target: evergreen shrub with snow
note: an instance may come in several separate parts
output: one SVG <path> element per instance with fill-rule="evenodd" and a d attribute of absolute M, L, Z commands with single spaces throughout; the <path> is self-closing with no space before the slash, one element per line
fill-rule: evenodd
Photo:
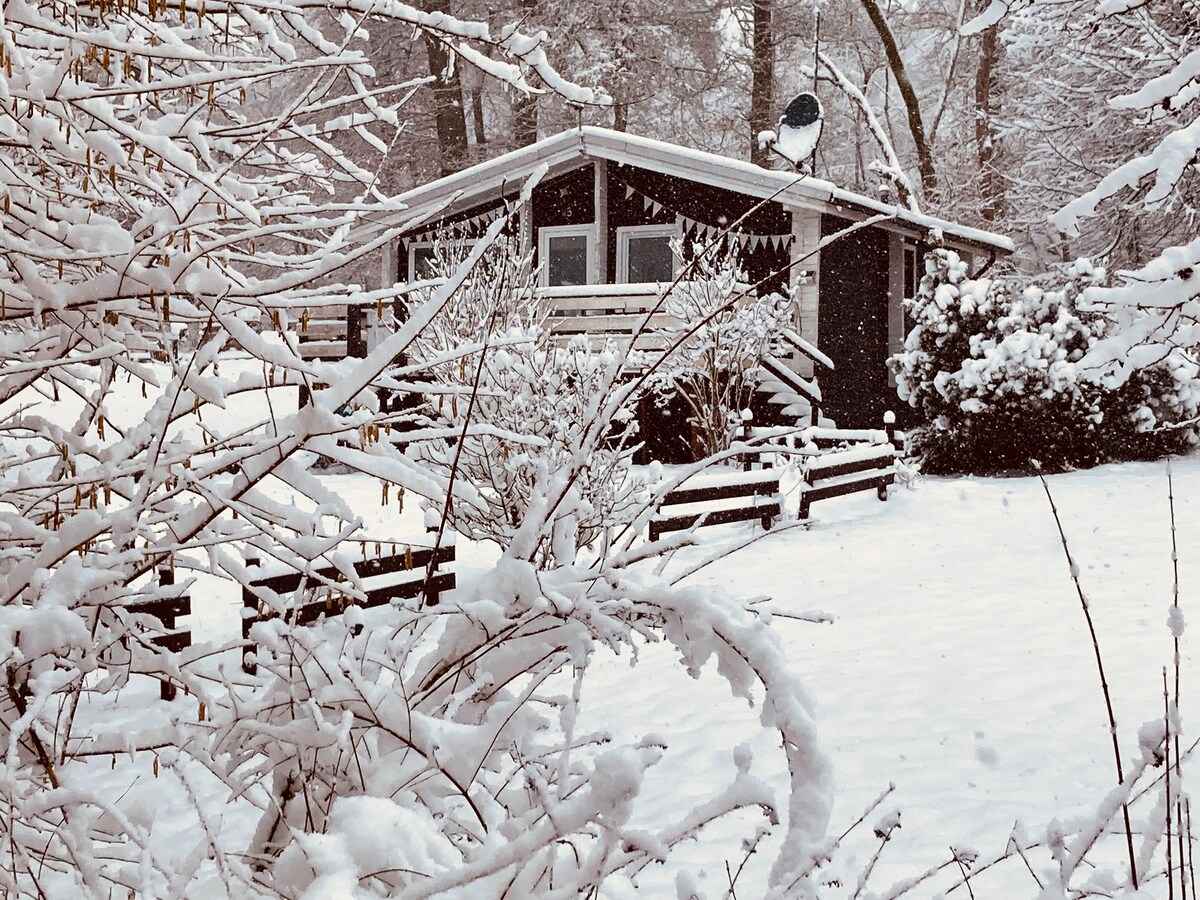
<path fill-rule="evenodd" d="M 1150 458 L 1187 448 L 1195 435 L 1188 423 L 1196 417 L 1200 399 L 1197 365 L 1178 351 L 1114 387 L 1105 386 L 1079 364 L 1091 348 L 1113 330 L 1112 322 L 1101 314 L 1079 308 L 1076 301 L 1084 289 L 1104 279 L 1104 272 L 1081 259 L 1066 269 L 1064 283 L 1051 287 L 1031 283 L 1023 287 L 1006 280 L 968 279 L 965 265 L 955 252 L 938 248 L 926 256 L 926 270 L 917 297 L 905 301 L 913 325 L 903 351 L 890 360 L 900 395 L 922 414 L 925 423 L 915 436 L 914 447 L 928 472 L 1029 472 L 1035 460 L 1050 470 L 1086 467 L 1110 461 Z"/>

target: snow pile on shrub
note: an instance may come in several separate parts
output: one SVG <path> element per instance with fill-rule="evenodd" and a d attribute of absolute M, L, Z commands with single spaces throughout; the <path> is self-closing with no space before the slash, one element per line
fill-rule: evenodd
<path fill-rule="evenodd" d="M 255 626 L 265 685 L 215 720 L 213 754 L 225 762 L 225 778 L 235 791 L 268 791 L 248 854 L 272 888 L 285 896 L 532 897 L 627 896 L 639 871 L 664 860 L 714 821 L 741 811 L 783 839 L 770 877 L 775 896 L 804 896 L 819 860 L 832 800 L 831 762 L 817 746 L 810 699 L 792 675 L 781 639 L 755 610 L 708 587 L 670 587 L 611 558 L 591 566 L 543 567 L 511 548 L 471 594 L 433 608 L 411 601 L 391 607 L 386 626 L 356 630 L 343 618 L 312 628 L 291 628 L 281 617 Z M 635 652 L 642 637 L 670 642 L 691 674 L 714 663 L 734 694 L 761 704 L 760 721 L 778 735 L 790 776 L 784 792 L 757 777 L 749 748 L 732 749 L 736 769 L 725 783 L 706 784 L 676 818 L 635 829 L 629 822 L 648 770 L 659 763 L 667 746 L 655 735 L 623 742 L 607 732 L 578 728 L 581 697 L 592 663 L 609 652 Z M 535 510 L 528 526 L 544 536 L 553 523 Z"/>
<path fill-rule="evenodd" d="M 1022 288 L 1008 281 L 971 280 L 956 252 L 940 249 L 929 253 L 918 296 L 904 303 L 913 324 L 903 351 L 888 361 L 896 375 L 899 395 L 922 413 L 927 423 L 917 434 L 915 448 L 929 472 L 977 472 L 1028 471 L 1034 459 L 1056 468 L 1089 466 L 1108 461 L 1151 457 L 1184 449 L 1195 437 L 1191 423 L 1200 407 L 1200 385 L 1197 364 L 1178 350 L 1113 390 L 1100 385 L 1080 363 L 1094 344 L 1110 335 L 1113 322 L 1099 314 L 1078 309 L 1076 301 L 1086 288 L 1104 279 L 1104 272 L 1081 259 L 1066 269 L 1066 283 L 1050 289 L 1033 283 Z"/>

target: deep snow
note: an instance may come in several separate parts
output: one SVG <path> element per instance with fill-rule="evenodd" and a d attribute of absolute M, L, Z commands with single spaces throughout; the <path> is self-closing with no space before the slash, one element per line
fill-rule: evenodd
<path fill-rule="evenodd" d="M 820 740 L 836 764 L 837 795 L 833 831 L 841 832 L 893 781 L 896 789 L 869 821 L 898 808 L 902 823 L 872 874 L 867 890 L 878 892 L 947 859 L 949 846 L 974 848 L 985 858 L 1002 853 L 1017 820 L 1035 840 L 1050 821 L 1086 819 L 1116 781 L 1091 643 L 1047 499 L 1038 479 L 920 478 L 881 503 L 870 493 L 815 504 L 811 527 L 785 527 L 719 560 L 692 577 L 742 596 L 771 598 L 760 607 L 786 614 L 822 611 L 834 619 L 830 625 L 773 616 L 790 651 L 793 668 L 817 704 Z M 1125 755 L 1135 753 L 1138 726 L 1162 715 L 1162 667 L 1171 661 L 1171 636 L 1166 624 L 1173 589 L 1165 465 L 1160 462 L 1107 466 L 1048 478 L 1095 617 Z M 747 741 L 755 750 L 756 771 L 769 772 L 781 791 L 785 786 L 782 753 L 746 702 L 734 698 L 714 671 L 692 681 L 664 646 L 646 646 L 633 667 L 628 657 L 597 660 L 584 691 L 583 729 L 608 730 L 627 738 L 657 733 L 671 748 L 649 784 L 636 821 L 646 824 L 670 820 L 733 773 L 733 747 Z M 707 897 L 723 896 L 726 859 L 736 869 L 743 856 L 736 841 L 754 827 L 751 816 L 714 825 L 669 867 L 647 869 L 638 880 L 638 896 L 673 896 L 679 867 L 696 872 Z M 1200 592 L 1200 562 L 1191 551 L 1200 526 L 1200 456 L 1173 464 L 1183 615 Z M 327 480 L 365 516 L 365 532 L 422 540 L 417 505 L 380 507 L 377 482 L 357 476 L 331 475 Z M 1009 860 L 972 885 L 978 898 L 1035 897 L 1037 888 L 1019 860 Z M 830 896 L 848 896 L 879 841 L 863 826 L 852 835 L 830 869 L 850 884 Z M 706 528 L 704 546 L 681 553 L 666 566 L 666 575 L 755 535 L 756 524 Z M 496 555 L 494 548 L 459 540 L 460 590 L 468 590 Z M 767 845 L 753 858 L 736 885 L 741 897 L 758 896 L 771 855 Z M 1185 632 L 1182 711 L 1186 727 L 1197 662 Z M 199 611 L 199 624 L 226 617 Z M 927 884 L 912 896 L 935 895 Z"/>
<path fill-rule="evenodd" d="M 1046 498 L 1038 479 L 927 478 L 894 490 L 886 504 L 870 493 L 814 504 L 811 528 L 783 527 L 701 570 L 692 580 L 719 585 L 739 596 L 761 597 L 791 653 L 791 664 L 817 706 L 820 741 L 835 763 L 837 793 L 833 832 L 841 832 L 892 781 L 897 787 L 869 822 L 850 837 L 828 871 L 844 880 L 829 896 L 850 896 L 877 843 L 869 826 L 887 811 L 900 808 L 902 825 L 876 867 L 864 897 L 947 859 L 949 845 L 973 847 L 985 858 L 1002 852 L 1016 820 L 1036 839 L 1050 820 L 1087 817 L 1115 782 L 1105 715 L 1086 627 Z M 1095 613 L 1125 755 L 1133 755 L 1139 725 L 1162 714 L 1162 667 L 1170 662 L 1171 642 L 1166 623 L 1173 588 L 1164 462 L 1110 466 L 1048 478 Z M 712 671 L 693 681 L 662 645 L 641 647 L 636 667 L 626 657 L 597 660 L 585 689 L 582 729 L 607 729 L 625 737 L 659 734 L 670 749 L 649 782 L 634 824 L 670 821 L 733 773 L 733 748 L 745 742 L 754 748 L 756 769 L 784 790 L 783 754 L 751 709 Z M 756 823 L 748 813 L 739 820 L 715 823 L 668 867 L 650 867 L 638 879 L 637 897 L 675 897 L 678 871 L 690 870 L 708 898 L 724 896 L 727 860 L 735 870 L 743 858 L 738 842 Z M 381 507 L 378 480 L 330 473 L 321 477 L 363 517 L 366 536 L 423 542 L 422 513 L 411 495 L 402 514 L 394 503 Z M 1200 525 L 1200 460 L 1200 455 L 1174 463 L 1182 603 L 1186 618 L 1200 593 L 1200 562 L 1192 551 Z M 196 641 L 233 639 L 238 632 L 239 590 L 230 583 L 200 575 L 194 588 Z M 1020 862 L 1009 860 L 972 885 L 977 898 L 1036 897 L 1037 887 Z M 667 576 L 755 536 L 757 524 L 706 528 L 703 547 L 686 550 L 666 564 Z M 458 541 L 460 590 L 470 590 L 497 555 L 494 547 Z M 765 844 L 737 881 L 738 897 L 758 897 L 772 853 Z M 124 773 L 151 806 L 164 798 L 143 759 Z M 1183 721 L 1188 724 L 1197 660 L 1184 633 Z M 120 707 L 143 703 L 165 712 L 147 678 L 117 697 Z M 815 610 L 829 614 L 832 624 L 816 624 L 785 617 Z M 161 820 L 163 829 L 186 828 L 187 808 Z M 231 836 L 250 825 L 233 814 L 223 826 Z M 183 698 L 170 707 L 178 714 L 194 714 Z M 1167 896 L 1162 882 L 1150 886 L 1148 896 Z M 931 897 L 937 889 L 925 884 L 912 896 Z M 270 493 L 286 499 L 289 490 L 276 482 Z"/>

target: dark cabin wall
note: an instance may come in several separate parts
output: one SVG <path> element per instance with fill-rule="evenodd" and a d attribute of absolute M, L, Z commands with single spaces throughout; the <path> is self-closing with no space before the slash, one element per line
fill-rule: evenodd
<path fill-rule="evenodd" d="M 841 428 L 880 428 L 884 412 L 899 409 L 901 403 L 887 378 L 889 259 L 888 232 L 878 228 L 865 228 L 840 238 L 822 250 L 820 264 L 818 322 L 819 348 L 831 357 L 836 367 L 833 372 L 824 372 L 819 376 L 825 412 Z M 851 225 L 851 221 L 823 213 L 821 225 L 823 239 Z"/>
<path fill-rule="evenodd" d="M 535 227 L 583 224 L 594 222 L 594 207 L 593 166 L 585 162 L 581 167 L 542 182 L 533 190 L 532 205 Z M 406 246 L 408 238 L 440 228 L 450 229 L 467 220 L 518 199 L 515 193 L 501 198 L 496 198 L 432 221 L 425 222 L 401 238 Z M 397 254 L 398 280 L 407 278 L 407 252 Z M 509 229 L 510 234 L 519 233 L 519 227 L 514 220 Z M 476 228 L 468 237 L 477 237 L 483 231 Z M 533 244 L 535 258 L 537 249 L 537 236 L 535 230 Z"/>
<path fill-rule="evenodd" d="M 608 168 L 607 203 L 609 221 L 606 284 L 616 281 L 617 227 L 654 224 L 674 224 L 676 214 L 713 226 L 732 224 L 760 202 L 757 198 L 628 165 L 610 164 Z M 788 249 L 761 245 L 753 251 L 742 251 L 742 264 L 751 283 L 764 282 L 762 291 L 781 290 L 787 283 Z M 739 230 L 756 234 L 791 234 L 791 216 L 778 202 L 768 202 L 752 213 L 739 226 Z M 665 207 L 656 215 L 646 209 L 640 195 L 651 197 Z M 626 198 L 626 186 L 632 187 L 638 193 Z"/>
<path fill-rule="evenodd" d="M 410 241 L 418 235 L 423 235 L 435 230 L 441 229 L 456 232 L 455 227 L 470 219 L 516 201 L 517 194 L 501 198 L 495 198 L 435 220 L 426 221 L 417 227 L 403 234 L 400 239 L 400 251 L 396 255 L 396 281 L 406 281 L 408 276 L 408 246 Z M 484 228 L 474 227 L 468 232 L 457 231 L 458 236 L 473 238 L 482 235 Z M 508 235 L 518 234 L 518 228 L 514 220 L 505 231 Z"/>
<path fill-rule="evenodd" d="M 584 163 L 581 167 L 542 182 L 535 187 L 532 200 L 533 220 L 535 228 L 556 226 L 590 224 L 594 222 L 594 167 L 589 163 Z M 536 247 L 537 238 L 535 233 L 534 242 Z"/>

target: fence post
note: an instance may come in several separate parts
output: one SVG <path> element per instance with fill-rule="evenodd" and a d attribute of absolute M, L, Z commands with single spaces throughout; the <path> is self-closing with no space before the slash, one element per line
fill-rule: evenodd
<path fill-rule="evenodd" d="M 893 411 L 887 410 L 884 414 L 883 418 L 884 428 L 888 441 L 896 451 L 903 449 L 897 445 L 896 432 L 896 417 Z"/>
<path fill-rule="evenodd" d="M 748 444 L 752 437 L 752 430 L 753 412 L 748 408 L 741 411 L 742 429 L 742 438 L 743 442 Z M 749 472 L 752 468 L 754 454 L 747 452 L 742 454 L 743 471 Z"/>
<path fill-rule="evenodd" d="M 157 578 L 160 587 L 169 587 L 175 584 L 175 574 L 169 566 L 162 566 L 157 569 Z M 177 695 L 177 686 L 167 679 L 160 679 L 160 699 L 164 701 L 173 701 Z M 177 626 L 175 614 L 164 613 L 159 618 L 166 630 L 174 630 Z"/>

